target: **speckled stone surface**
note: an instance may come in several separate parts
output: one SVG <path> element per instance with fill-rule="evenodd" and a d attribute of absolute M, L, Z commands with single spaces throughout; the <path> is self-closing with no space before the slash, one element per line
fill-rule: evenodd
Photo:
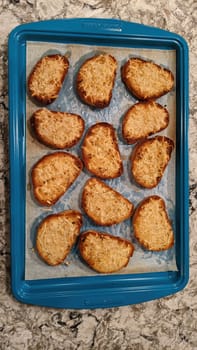
<path fill-rule="evenodd" d="M 134 1 L 124 0 L 77 0 L 53 0 L 43 1 L 39 0 L 15 1 L 0 0 L 0 142 L 0 349 L 58 350 L 60 349 L 71 350 L 77 349 L 82 350 L 90 349 L 107 350 L 150 350 L 171 349 L 192 350 L 197 349 L 197 153 L 197 117 L 196 110 L 197 98 L 196 71 L 197 49 L 196 43 L 197 31 L 197 4 L 195 0 L 174 0 L 170 1 L 162 0 L 138 0 Z M 8 188 L 9 176 L 8 151 L 8 98 L 7 75 L 7 35 L 17 24 L 52 18 L 83 17 L 113 17 L 160 27 L 177 33 L 185 37 L 190 47 L 190 127 L 189 131 L 190 181 L 190 282 L 184 290 L 176 295 L 142 304 L 118 308 L 91 310 L 61 310 L 36 307 L 21 304 L 12 297 L 10 289 L 10 265 L 9 230 L 9 192 Z"/>

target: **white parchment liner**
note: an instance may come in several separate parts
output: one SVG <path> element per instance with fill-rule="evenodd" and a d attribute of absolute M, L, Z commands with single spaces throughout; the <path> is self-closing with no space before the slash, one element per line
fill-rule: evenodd
<path fill-rule="evenodd" d="M 27 42 L 26 65 L 26 72 L 27 78 L 35 64 L 42 56 L 58 52 L 67 56 L 70 63 L 69 72 L 64 82 L 58 99 L 47 107 L 52 110 L 65 111 L 80 114 L 85 121 L 86 129 L 97 122 L 104 121 L 112 123 L 117 132 L 120 150 L 124 165 L 124 174 L 119 178 L 105 182 L 133 202 L 135 206 L 145 197 L 154 194 L 162 196 L 165 200 L 169 216 L 172 221 L 175 233 L 175 222 L 175 149 L 173 152 L 171 160 L 160 183 L 154 190 L 143 190 L 134 184 L 129 173 L 129 158 L 133 146 L 127 145 L 123 142 L 121 134 L 121 126 L 122 118 L 126 110 L 137 101 L 126 90 L 120 78 L 120 68 L 125 61 L 132 56 L 136 56 L 153 61 L 170 69 L 176 76 L 176 52 L 172 50 L 164 50 L 131 48 L 103 47 L 83 45 L 77 45 L 36 42 Z M 36 233 L 36 229 L 43 218 L 50 214 L 69 209 L 81 210 L 80 201 L 81 191 L 85 182 L 90 176 L 85 169 L 64 196 L 51 208 L 39 206 L 32 196 L 30 175 L 33 164 L 44 155 L 55 151 L 46 147 L 33 138 L 30 131 L 29 120 L 33 112 L 39 107 L 31 101 L 27 93 L 26 108 L 26 118 L 27 122 L 26 135 L 26 233 L 25 276 L 27 280 L 75 276 L 88 276 L 97 274 L 82 261 L 75 246 L 64 263 L 56 267 L 49 266 L 41 260 L 34 249 Z M 117 59 L 118 63 L 117 75 L 113 92 L 113 96 L 109 107 L 102 110 L 94 110 L 82 103 L 75 94 L 74 84 L 76 72 L 83 61 L 97 53 L 110 53 Z M 132 241 L 136 250 L 127 267 L 121 270 L 118 274 L 136 273 L 158 271 L 177 271 L 175 252 L 175 247 L 165 252 L 151 252 L 143 250 L 134 239 L 132 226 L 130 220 L 107 228 L 95 225 L 88 217 L 84 215 L 82 231 L 90 228 L 126 238 Z M 156 101 L 167 107 L 170 114 L 170 122 L 168 128 L 159 134 L 169 136 L 175 143 L 176 131 L 176 92 L 175 88 L 169 93 Z M 80 156 L 80 144 L 67 151 Z"/>

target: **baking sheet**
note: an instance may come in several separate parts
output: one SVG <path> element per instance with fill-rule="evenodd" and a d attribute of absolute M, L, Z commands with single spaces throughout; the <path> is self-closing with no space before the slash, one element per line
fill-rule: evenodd
<path fill-rule="evenodd" d="M 120 150 L 124 167 L 124 173 L 120 178 L 104 181 L 127 198 L 136 206 L 144 197 L 154 194 L 162 196 L 165 200 L 169 216 L 172 222 L 175 234 L 175 150 L 173 151 L 171 160 L 160 183 L 156 188 L 149 190 L 144 190 L 138 187 L 132 180 L 129 173 L 129 159 L 133 146 L 124 144 L 121 134 L 121 126 L 122 118 L 127 109 L 137 101 L 129 93 L 120 79 L 120 68 L 129 57 L 136 56 L 153 61 L 170 69 L 173 73 L 176 81 L 176 50 L 158 50 L 131 48 L 105 47 L 37 42 L 27 42 L 26 51 L 26 76 L 28 77 L 33 67 L 41 57 L 48 54 L 59 53 L 66 55 L 70 63 L 69 72 L 64 82 L 59 96 L 48 108 L 52 110 L 64 111 L 79 114 L 83 117 L 87 129 L 97 122 L 104 121 L 113 124 L 117 132 Z M 63 264 L 55 267 L 48 266 L 38 256 L 34 248 L 37 227 L 43 218 L 50 214 L 69 209 L 81 210 L 80 202 L 81 192 L 84 184 L 91 175 L 85 169 L 70 188 L 52 208 L 41 207 L 33 198 L 31 188 L 31 170 L 33 165 L 44 155 L 55 151 L 41 144 L 32 136 L 29 124 L 29 120 L 33 112 L 39 108 L 27 95 L 26 104 L 26 243 L 25 266 L 25 280 L 78 276 L 99 275 L 89 268 L 81 259 L 75 246 Z M 97 53 L 111 53 L 118 61 L 117 75 L 113 92 L 113 96 L 109 107 L 102 110 L 95 110 L 83 104 L 75 94 L 74 83 L 76 74 L 82 62 Z M 131 222 L 127 220 L 120 224 L 109 227 L 102 227 L 96 225 L 84 214 L 82 231 L 93 229 L 130 239 L 135 247 L 135 251 L 127 267 L 121 270 L 118 274 L 160 271 L 177 271 L 175 252 L 175 246 L 170 250 L 162 252 L 149 252 L 141 248 L 134 238 Z M 156 101 L 167 107 L 170 114 L 170 120 L 168 128 L 159 134 L 168 136 L 176 142 L 176 88 L 169 93 Z M 80 150 L 81 140 L 79 144 L 67 151 L 80 157 Z"/>

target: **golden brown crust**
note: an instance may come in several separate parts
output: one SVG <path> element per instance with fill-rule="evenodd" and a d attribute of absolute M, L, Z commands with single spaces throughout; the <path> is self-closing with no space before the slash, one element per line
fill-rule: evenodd
<path fill-rule="evenodd" d="M 145 102 L 140 102 L 135 104 L 127 110 L 124 116 L 122 126 L 122 133 L 123 137 L 128 144 L 133 144 L 150 136 L 165 129 L 169 123 L 169 114 L 166 108 L 159 104 L 153 101 L 147 101 Z"/>
<path fill-rule="evenodd" d="M 115 178 L 121 176 L 123 171 L 123 167 L 116 136 L 115 131 L 112 125 L 104 122 L 100 122 L 90 127 L 84 139 L 82 147 L 82 155 L 85 165 L 89 172 L 101 178 L 106 179 L 110 179 Z"/>
<path fill-rule="evenodd" d="M 105 233 L 91 230 L 90 230 L 83 233 L 80 237 L 79 247 L 80 253 L 82 257 L 91 268 L 100 273 L 111 273 L 116 272 L 127 266 L 129 260 L 133 254 L 134 248 L 131 242 L 125 239 Z"/>
<path fill-rule="evenodd" d="M 127 219 L 132 215 L 134 207 L 132 203 L 118 192 L 113 189 L 100 180 L 95 178 L 90 178 L 92 179 L 87 180 L 82 193 L 82 206 L 87 215 L 97 224 L 103 226 L 110 226 L 121 222 Z"/>
<path fill-rule="evenodd" d="M 84 121 L 81 116 L 71 113 L 52 111 L 43 108 L 34 112 L 31 118 L 31 125 L 35 135 L 38 140 L 45 145 L 54 148 L 62 149 L 66 148 L 70 148 L 77 144 L 81 138 L 83 134 L 85 125 Z"/>
<path fill-rule="evenodd" d="M 73 210 L 68 210 L 56 214 L 52 214 L 46 217 L 40 224 L 37 230 L 36 243 L 36 249 L 40 257 L 49 265 L 54 266 L 61 264 L 65 260 L 75 243 L 80 232 L 82 224 L 82 216 L 80 212 Z"/>
<path fill-rule="evenodd" d="M 66 152 L 54 152 L 43 157 L 35 164 L 32 170 L 32 179 L 33 189 L 34 195 L 37 201 L 42 205 L 51 206 L 57 202 L 60 197 L 64 194 L 73 183 L 79 175 L 83 167 L 81 160 L 77 157 L 73 155 Z"/>
<path fill-rule="evenodd" d="M 134 232 L 135 237 L 138 241 L 145 249 L 153 251 L 158 251 L 170 249 L 174 244 L 174 236 L 172 227 L 169 219 L 167 214 L 166 207 L 164 200 L 160 197 L 156 195 L 151 196 L 147 197 L 140 203 L 136 209 L 132 219 Z"/>
<path fill-rule="evenodd" d="M 103 55 L 97 55 L 90 58 L 85 61 L 81 66 L 77 75 L 76 82 L 76 89 L 79 96 L 82 101 L 87 104 L 94 107 L 99 108 L 103 108 L 107 107 L 110 103 L 112 96 L 112 92 L 116 76 L 117 62 L 113 56 L 106 54 Z"/>
<path fill-rule="evenodd" d="M 57 98 L 63 82 L 68 71 L 69 67 L 69 62 L 66 57 L 59 54 L 55 54 L 53 55 L 45 56 L 38 61 L 30 74 L 28 81 L 28 88 L 31 96 L 39 102 L 46 105 L 51 103 Z"/>
<path fill-rule="evenodd" d="M 131 58 L 121 67 L 121 73 L 122 79 L 126 86 L 129 91 L 136 97 L 141 100 L 156 99 L 164 95 L 169 92 L 173 88 L 174 84 L 174 77 L 171 71 L 156 64 L 155 63 L 138 58 Z"/>
<path fill-rule="evenodd" d="M 131 172 L 134 179 L 140 186 L 150 189 L 156 187 L 160 181 L 169 162 L 171 157 L 171 154 L 174 148 L 174 141 L 164 136 L 157 136 L 138 143 L 134 148 L 131 155 Z"/>

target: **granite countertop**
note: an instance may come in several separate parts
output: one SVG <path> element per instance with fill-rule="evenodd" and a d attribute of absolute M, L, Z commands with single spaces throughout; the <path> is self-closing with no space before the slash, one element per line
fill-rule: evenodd
<path fill-rule="evenodd" d="M 196 21 L 197 5 L 195 0 L 184 1 L 180 0 L 137 0 L 132 2 L 127 0 L 66 0 L 52 0 L 44 1 L 40 0 L 16 1 L 0 0 L 0 127 L 0 234 L 0 349 L 19 350 L 28 349 L 34 350 L 55 349 L 76 350 L 96 349 L 123 350 L 135 349 L 142 350 L 178 349 L 192 350 L 197 349 L 197 206 L 197 137 L 197 117 L 195 103 L 197 103 L 196 68 L 197 49 L 196 42 L 197 32 Z M 53 18 L 83 17 L 94 17 L 117 18 L 155 26 L 181 34 L 187 41 L 190 48 L 190 117 L 189 140 L 190 172 L 190 280 L 186 288 L 175 295 L 142 304 L 117 308 L 89 310 L 65 310 L 24 305 L 16 301 L 12 296 L 10 288 L 10 255 L 9 232 L 9 192 L 8 188 L 9 178 L 8 149 L 8 97 L 7 74 L 7 40 L 8 34 L 17 24 Z"/>

